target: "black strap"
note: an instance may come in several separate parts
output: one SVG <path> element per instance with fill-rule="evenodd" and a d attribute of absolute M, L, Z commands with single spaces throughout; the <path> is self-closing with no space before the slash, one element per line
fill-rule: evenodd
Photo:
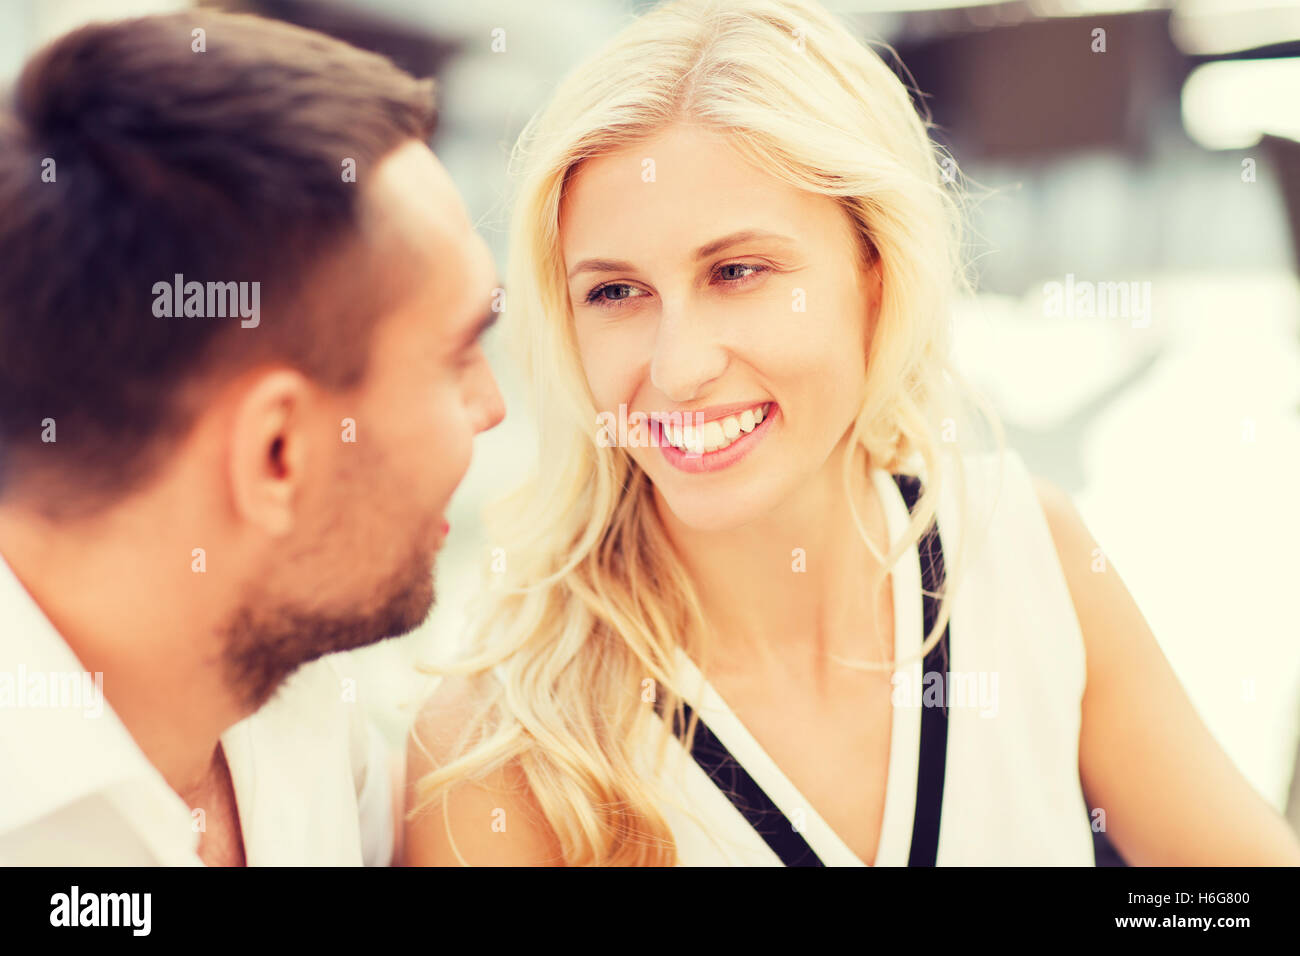
<path fill-rule="evenodd" d="M 949 627 L 946 623 L 942 637 L 924 658 L 923 687 L 933 678 L 939 692 L 940 707 L 922 706 L 919 761 L 914 818 L 908 867 L 936 866 L 945 774 L 948 731 L 947 703 Z M 937 522 L 933 522 L 919 541 L 918 552 L 922 575 L 924 635 L 929 636 L 938 617 L 940 592 L 945 578 L 944 556 Z M 913 512 L 921 490 L 919 477 L 898 474 L 893 476 L 907 504 L 909 512 Z"/>
<path fill-rule="evenodd" d="M 825 865 L 791 822 L 768 795 L 735 759 L 702 719 L 697 721 L 691 754 L 700 766 L 786 866 L 805 866 L 820 867 Z M 683 703 L 684 723 L 674 717 L 674 733 L 682 739 L 693 712 L 689 704 Z"/>
<path fill-rule="evenodd" d="M 692 747 L 693 758 L 786 866 L 825 866 L 821 860 L 783 812 L 732 755 L 702 719 L 697 721 Z M 920 751 L 916 804 L 908 866 L 934 866 L 937 855 L 946 755 L 947 735 L 946 683 L 949 635 L 947 625 L 942 638 L 925 658 L 925 674 L 937 673 L 944 707 L 922 707 Z M 929 634 L 937 618 L 938 598 L 944 576 L 942 542 L 934 522 L 918 544 L 922 578 L 925 635 Z M 915 476 L 893 475 L 910 513 L 914 510 L 920 491 L 920 482 Z M 685 703 L 681 717 L 674 715 L 673 732 L 681 740 L 694 711 Z M 655 700 L 662 716 L 663 693 Z"/>

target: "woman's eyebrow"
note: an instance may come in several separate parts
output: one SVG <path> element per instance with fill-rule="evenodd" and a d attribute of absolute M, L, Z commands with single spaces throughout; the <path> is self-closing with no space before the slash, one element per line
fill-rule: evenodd
<path fill-rule="evenodd" d="M 775 240 L 793 244 L 795 240 L 791 237 L 762 230 L 754 230 L 750 229 L 736 232 L 710 242 L 700 247 L 695 254 L 696 260 L 707 258 L 732 245 L 743 242 L 759 240 Z"/>
<path fill-rule="evenodd" d="M 634 271 L 634 267 L 631 263 L 619 260 L 599 259 L 585 259 L 576 264 L 569 272 L 567 278 L 571 279 L 583 272 L 629 272 Z"/>
<path fill-rule="evenodd" d="M 693 257 L 697 260 L 707 258 L 730 246 L 743 242 L 758 240 L 774 240 L 789 243 L 796 242 L 792 237 L 761 230 L 742 230 L 709 242 L 697 249 Z M 633 272 L 636 268 L 630 263 L 623 260 L 601 259 L 584 259 L 577 263 L 568 273 L 567 278 L 571 280 L 577 275 L 583 272 Z"/>

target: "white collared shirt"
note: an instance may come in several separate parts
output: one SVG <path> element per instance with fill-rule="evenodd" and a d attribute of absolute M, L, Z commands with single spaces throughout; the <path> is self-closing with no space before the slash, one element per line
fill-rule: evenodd
<path fill-rule="evenodd" d="M 199 865 L 200 820 L 153 766 L 103 696 L 103 678 L 90 675 L 0 555 L 0 865 Z M 234 788 L 248 865 L 389 865 L 393 854 L 393 824 L 388 747 L 346 690 L 330 659 L 302 666 L 261 710 L 230 728 L 221 737 Z"/>

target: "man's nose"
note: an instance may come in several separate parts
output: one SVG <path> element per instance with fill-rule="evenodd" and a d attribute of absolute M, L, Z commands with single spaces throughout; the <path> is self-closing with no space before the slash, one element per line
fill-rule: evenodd
<path fill-rule="evenodd" d="M 483 432 L 495 427 L 503 421 L 506 410 L 503 396 L 491 367 L 485 358 L 482 364 L 482 375 L 477 397 L 477 408 L 478 420 L 475 427 L 476 433 Z"/>

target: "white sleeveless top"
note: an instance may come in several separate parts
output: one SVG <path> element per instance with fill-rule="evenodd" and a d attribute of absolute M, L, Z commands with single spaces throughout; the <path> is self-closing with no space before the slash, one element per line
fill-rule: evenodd
<path fill-rule="evenodd" d="M 949 631 L 950 696 L 937 865 L 1095 865 L 1091 827 L 1078 773 L 1078 750 L 1086 656 L 1079 625 L 1049 529 L 1026 468 L 1017 453 L 1008 449 L 1001 461 L 993 452 L 965 458 L 973 553 L 957 566 L 964 531 L 956 490 L 948 479 L 941 490 L 936 517 L 949 579 L 956 588 Z M 672 829 L 681 865 L 782 865 L 779 857 L 679 742 L 672 739 L 660 779 L 679 800 L 661 809 Z M 825 865 L 864 865 L 800 794 L 683 652 L 678 687 L 698 716 L 789 821 Z M 916 800 L 921 728 L 920 663 L 895 674 L 894 708 L 885 807 L 875 866 L 905 866 L 908 862 Z M 923 638 L 923 603 L 918 548 L 913 544 L 892 571 L 895 660 L 905 661 L 921 649 Z M 883 506 L 892 545 L 902 537 L 909 520 L 907 505 L 891 474 L 877 467 L 871 475 Z M 970 689 L 962 700 L 956 696 L 957 685 Z"/>

